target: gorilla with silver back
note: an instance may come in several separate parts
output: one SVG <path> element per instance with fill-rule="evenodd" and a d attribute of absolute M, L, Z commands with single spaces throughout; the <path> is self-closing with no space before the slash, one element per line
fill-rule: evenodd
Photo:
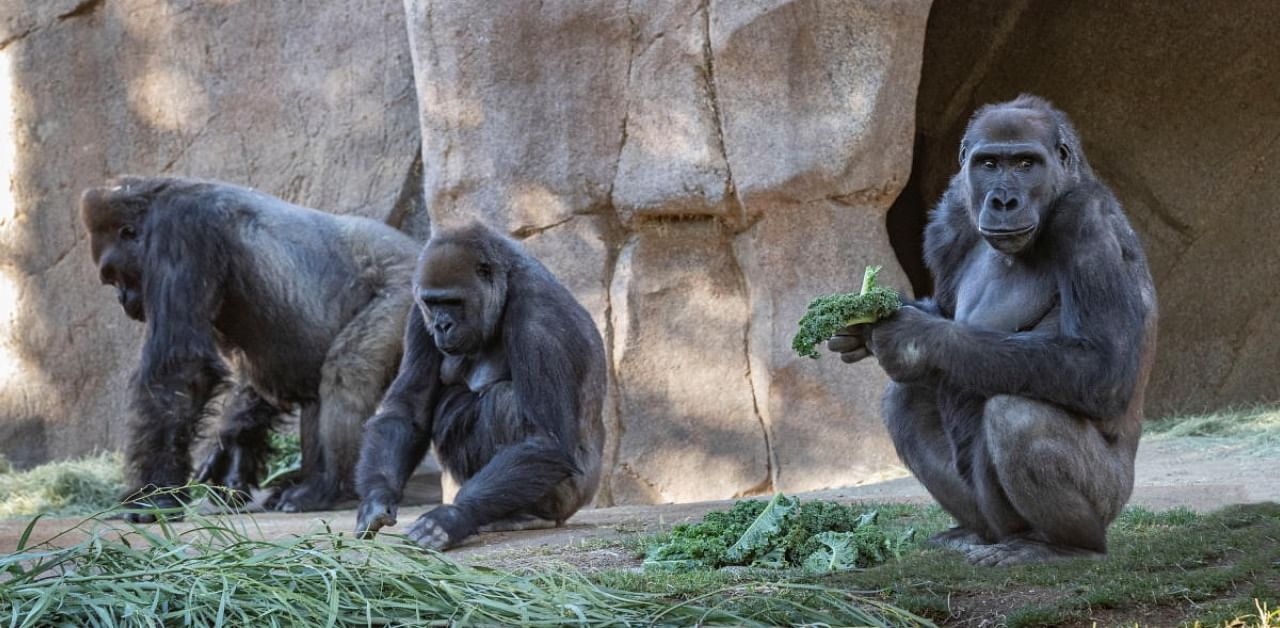
<path fill-rule="evenodd" d="M 1067 116 L 1040 98 L 1024 95 L 1011 102 L 981 107 L 970 121 L 960 148 L 960 168 L 931 216 L 925 235 L 926 262 L 935 280 L 935 297 L 910 303 L 885 321 L 846 328 L 827 345 L 849 363 L 873 354 L 892 380 L 883 402 L 884 418 L 900 458 L 960 525 L 932 540 L 963 551 L 973 563 L 999 565 L 1106 553 L 1106 531 L 1132 491 L 1134 458 L 1141 431 L 1143 395 L 1155 350 L 1156 296 L 1142 245 L 1110 190 L 1095 178 Z"/>
<path fill-rule="evenodd" d="M 418 243 L 387 225 L 359 217 L 336 216 L 291 204 L 254 190 L 219 182 L 167 177 L 123 177 L 83 193 L 80 209 L 103 284 L 113 284 L 126 314 L 148 326 L 141 362 L 132 382 L 131 440 L 127 453 L 134 488 L 183 486 L 190 478 L 190 447 L 209 401 L 219 393 L 234 370 L 236 385 L 226 406 L 216 445 L 196 478 L 245 493 L 257 484 L 268 453 L 268 434 L 283 412 L 300 407 L 303 457 L 300 481 L 275 494 L 267 504 L 286 511 L 325 509 L 354 491 L 352 473 L 358 452 L 361 427 L 393 376 L 401 352 L 400 330 L 411 303 L 409 284 Z M 177 501 L 170 495 L 142 498 L 140 505 L 171 506 Z M 136 521 L 153 521 L 151 514 L 132 512 L 125 516 Z"/>

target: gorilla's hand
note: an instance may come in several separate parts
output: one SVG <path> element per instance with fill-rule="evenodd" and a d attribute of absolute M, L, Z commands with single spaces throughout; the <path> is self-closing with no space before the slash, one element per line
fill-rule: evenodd
<path fill-rule="evenodd" d="M 355 533 L 358 538 L 372 539 L 378 530 L 385 526 L 395 526 L 398 506 L 395 500 L 391 499 L 389 495 L 381 494 L 374 494 L 362 501 L 358 511 L 358 516 Z"/>
<path fill-rule="evenodd" d="M 441 505 L 424 514 L 415 521 L 408 531 L 408 537 L 423 548 L 441 551 L 455 546 L 477 531 L 460 508 L 453 505 Z"/>
<path fill-rule="evenodd" d="M 846 363 L 854 363 L 871 355 L 871 351 L 867 345 L 870 325 L 864 324 L 846 326 L 827 342 L 828 351 L 839 353 L 842 361 Z"/>
<path fill-rule="evenodd" d="M 916 381 L 928 375 L 931 368 L 928 358 L 928 349 L 925 335 L 932 326 L 943 320 L 913 306 L 907 305 L 902 307 L 892 316 L 870 325 L 864 335 L 867 349 L 876 356 L 881 366 L 893 381 L 903 383 Z"/>

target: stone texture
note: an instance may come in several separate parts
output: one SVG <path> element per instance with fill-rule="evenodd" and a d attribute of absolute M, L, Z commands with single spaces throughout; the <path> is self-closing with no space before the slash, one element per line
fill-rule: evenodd
<path fill-rule="evenodd" d="M 967 117 L 979 104 L 1009 99 L 1024 91 L 1047 97 L 1071 116 L 1083 138 L 1085 151 L 1099 175 L 1113 188 L 1145 242 L 1160 300 L 1159 348 L 1146 403 L 1149 417 L 1280 400 L 1280 343 L 1274 330 L 1280 327 L 1276 234 L 1280 228 L 1280 98 L 1280 49 L 1274 45 L 1274 30 L 1280 23 L 1280 5 L 1263 0 L 1233 3 L 1229 12 L 1211 0 L 1176 3 L 1112 0 L 1092 3 L 938 3 L 929 22 L 918 110 L 917 158 L 912 181 L 892 216 L 908 229 L 938 197 L 955 167 L 955 151 Z"/>
<path fill-rule="evenodd" d="M 770 485 L 770 466 L 766 432 L 756 412 L 747 358 L 748 301 L 741 272 L 716 220 L 649 222 L 626 243 L 619 257 L 611 291 L 613 307 L 613 354 L 620 393 L 619 413 L 622 418 L 620 446 L 611 484 L 613 498 L 619 502 L 686 502 L 748 494 Z"/>
<path fill-rule="evenodd" d="M 168 173 L 227 179 L 313 207 L 408 222 L 422 236 L 426 222 L 410 216 L 416 182 L 410 177 L 419 147 L 412 73 L 402 7 L 398 0 L 352 0 L 324 4 L 267 3 L 17 0 L 0 9 L 0 307 L 0 453 L 23 465 L 122 445 L 126 379 L 135 366 L 142 327 L 126 319 L 108 289 L 99 286 L 77 214 L 78 191 L 113 175 Z"/>
<path fill-rule="evenodd" d="M 710 68 L 709 13 L 706 2 L 691 0 L 676 2 L 655 0 L 631 4 L 629 18 L 632 24 L 631 60 L 627 77 L 627 107 L 623 125 L 624 134 L 611 201 L 622 220 L 631 224 L 637 216 L 654 217 L 677 215 L 729 215 L 734 211 Z"/>
<path fill-rule="evenodd" d="M 909 107 L 914 100 L 925 24 L 930 6 L 928 1 L 733 0 L 712 2 L 710 25 L 714 93 L 723 121 L 725 143 L 736 189 L 751 213 L 763 211 L 769 201 L 802 202 L 876 189 L 875 198 L 894 195 L 904 182 L 910 147 L 902 142 L 915 126 Z"/>
<path fill-rule="evenodd" d="M 522 235 L 566 221 L 576 214 L 598 211 L 607 204 L 622 135 L 630 30 L 624 2 L 559 0 L 544 2 L 461 2 L 406 1 L 414 61 L 423 143 L 425 197 L 437 224 L 478 216 L 510 233 Z"/>

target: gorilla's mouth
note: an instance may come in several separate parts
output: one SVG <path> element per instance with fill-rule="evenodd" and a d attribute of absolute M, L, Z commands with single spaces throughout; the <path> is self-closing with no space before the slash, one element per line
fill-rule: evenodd
<path fill-rule="evenodd" d="M 1035 224 L 1029 226 L 1015 229 L 993 229 L 979 228 L 979 232 L 991 246 L 1001 252 L 1006 254 L 1019 252 L 1029 243 L 1036 229 Z"/>
<path fill-rule="evenodd" d="M 130 318 L 141 322 L 145 322 L 145 315 L 142 300 L 139 292 L 135 290 L 131 290 L 123 286 L 117 286 L 117 299 L 121 307 Z"/>

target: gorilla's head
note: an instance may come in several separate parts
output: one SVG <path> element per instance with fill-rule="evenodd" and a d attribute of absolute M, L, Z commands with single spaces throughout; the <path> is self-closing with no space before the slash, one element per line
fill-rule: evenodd
<path fill-rule="evenodd" d="M 968 191 L 967 205 L 972 223 L 985 240 L 994 248 L 1006 254 L 1017 255 L 1027 250 L 1034 241 L 1059 196 L 1073 183 L 1079 181 L 1085 168 L 1076 133 L 1064 115 L 1041 98 L 1025 95 L 1009 102 L 984 106 L 975 113 L 966 130 L 960 149 L 961 175 Z"/>
<path fill-rule="evenodd" d="M 415 299 L 438 348 L 446 354 L 463 355 L 477 353 L 499 337 L 501 319 L 506 300 L 508 264 L 505 256 L 492 248 L 485 238 L 470 237 L 483 227 L 474 227 L 470 230 L 444 232 L 429 241 L 420 258 L 415 276 Z"/>
<path fill-rule="evenodd" d="M 86 189 L 81 197 L 80 207 L 81 218 L 89 234 L 92 258 L 99 269 L 100 282 L 115 287 L 119 303 L 129 317 L 139 321 L 146 320 L 142 286 L 143 278 L 143 261 L 146 244 L 146 220 L 153 195 L 160 191 L 156 186 L 136 177 L 123 177 L 110 182 L 105 186 Z"/>

